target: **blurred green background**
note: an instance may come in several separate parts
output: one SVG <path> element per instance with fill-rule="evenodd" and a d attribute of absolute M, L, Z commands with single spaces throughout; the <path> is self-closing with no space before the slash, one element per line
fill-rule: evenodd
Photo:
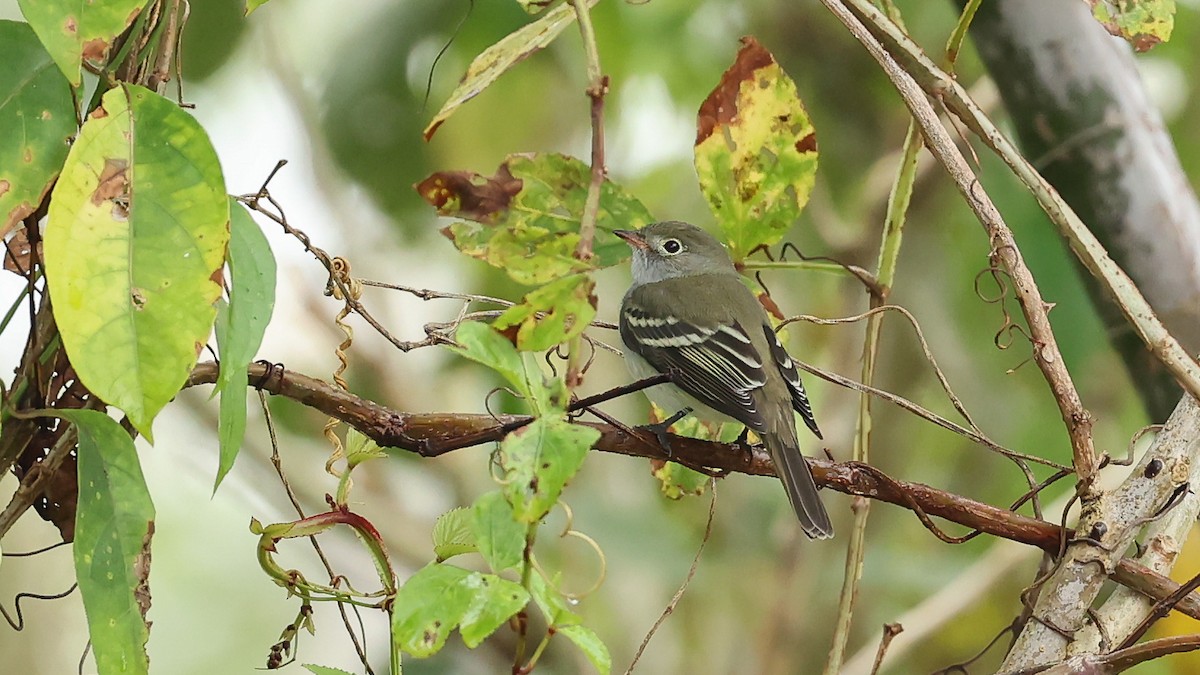
<path fill-rule="evenodd" d="M 195 1 L 184 41 L 184 98 L 214 139 L 232 194 L 254 192 L 278 159 L 290 160 L 271 188 L 293 224 L 326 250 L 349 258 L 357 276 L 411 286 L 519 298 L 523 290 L 486 265 L 457 254 L 411 186 L 434 170 L 463 169 L 490 174 L 509 153 L 555 151 L 587 158 L 590 135 L 582 46 L 574 26 L 455 114 L 428 144 L 420 134 L 475 54 L 529 20 L 513 1 L 439 2 L 277 0 L 243 20 L 240 0 Z M 908 117 L 875 63 L 818 3 L 765 0 L 605 2 L 593 10 L 604 70 L 612 79 L 606 107 L 609 176 L 635 193 L 656 216 L 713 225 L 690 164 L 695 110 L 733 59 L 740 35 L 755 34 L 795 80 L 818 132 L 821 168 L 813 200 L 789 237 L 804 251 L 873 269 L 886 197 Z M 259 572 L 247 523 L 294 517 L 272 469 L 261 414 L 254 413 L 243 456 L 218 493 L 209 496 L 216 463 L 215 408 L 206 391 L 186 391 L 159 419 L 156 447 L 140 446 L 159 515 L 154 551 L 151 661 L 159 673 L 241 673 L 259 667 L 298 606 Z M 778 486 L 770 479 L 733 476 L 720 482 L 714 530 L 689 589 L 638 664 L 643 673 L 819 673 L 832 633 L 847 538 L 804 542 Z M 987 239 L 940 170 L 930 164 L 916 187 L 892 301 L 914 312 L 951 384 L 985 432 L 1009 447 L 1069 464 L 1069 444 L 1051 396 L 1020 335 L 1003 351 L 993 343 L 1003 312 L 976 295 L 973 279 L 986 267 Z M 897 638 L 883 672 L 923 673 L 971 658 L 1020 611 L 1018 593 L 1035 577 L 1036 555 L 983 538 L 955 547 L 938 542 L 908 511 L 877 504 L 869 521 L 867 554 L 847 672 L 868 673 L 883 623 L 901 620 L 911 635 L 933 626 L 918 642 Z M 645 461 L 595 453 L 565 494 L 577 528 L 597 540 L 607 558 L 605 583 L 576 608 L 606 641 L 620 673 L 684 577 L 704 530 L 709 498 L 665 501 Z M 1060 346 L 1095 422 L 1097 449 L 1117 455 L 1147 419 L 1053 228 L 999 162 L 979 149 L 984 185 L 1002 210 L 1049 302 Z M 437 515 L 491 488 L 488 449 L 475 447 L 432 461 L 409 456 L 372 464 L 356 473 L 355 506 L 381 529 L 403 574 L 432 559 L 429 532 Z M 1025 490 L 1014 465 L 882 402 L 875 405 L 872 462 L 891 475 L 1005 506 Z M 433 347 L 403 355 L 359 321 L 347 377 L 353 390 L 401 410 L 482 412 L 492 382 L 481 369 Z M 324 269 L 269 223 L 265 228 L 280 261 L 278 308 L 260 357 L 324 378 L 335 368 L 337 303 L 323 297 Z M 1138 59 L 1191 175 L 1200 170 L 1200 103 L 1190 76 L 1199 64 L 1197 2 L 1180 2 L 1174 39 Z M 0 630 L 5 673 L 73 673 L 87 639 L 78 595 L 52 603 L 25 603 L 26 631 Z M 322 419 L 285 400 L 270 403 L 282 431 L 281 452 L 289 477 L 310 513 L 336 485 L 322 470 L 328 447 L 319 439 Z M 839 317 L 864 311 L 868 297 L 848 276 L 774 271 L 763 276 L 784 313 Z M 953 416 L 911 329 L 893 317 L 885 324 L 877 385 Z M 862 326 L 798 326 L 791 331 L 791 352 L 805 361 L 858 378 Z M 400 339 L 421 339 L 425 322 L 452 320 L 461 305 L 370 289 L 363 301 Z M 60 591 L 71 581 L 70 553 L 64 548 L 33 559 L 5 559 L 0 577 L 0 602 L 11 608 L 14 593 Z M 455 635 L 437 658 L 405 663 L 406 673 L 507 673 L 512 650 L 507 634 L 472 652 Z M 853 394 L 810 377 L 806 381 L 832 456 L 849 459 L 857 404 Z M 564 589 L 585 591 L 600 571 L 596 555 L 578 540 L 553 537 L 564 518 L 556 512 L 538 544 L 544 567 L 564 570 Z M 301 637 L 298 660 L 359 670 L 335 610 L 318 607 L 316 637 Z M 931 53 L 940 49 L 956 18 L 950 2 L 898 1 L 911 32 Z M 339 532 L 328 544 L 335 567 L 366 587 L 374 576 L 350 535 Z M 600 352 L 582 391 L 597 392 L 627 380 L 619 358 Z M 598 274 L 600 318 L 611 320 L 629 278 L 626 269 Z M 570 644 L 555 640 L 537 673 L 587 672 L 588 667 Z M 26 518 L 4 542 L 8 552 L 53 542 L 53 528 Z M 960 77 L 1003 119 L 970 47 L 959 62 Z M 384 619 L 367 614 L 368 644 L 377 670 L 386 668 Z M 633 396 L 605 407 L 631 424 L 645 421 L 645 402 Z M 1200 662 L 1181 657 L 1140 667 L 1139 674 L 1196 672 Z M 293 542 L 283 560 L 321 578 L 308 546 Z M 830 493 L 825 499 L 841 532 L 849 531 L 850 498 Z M 0 0 L 0 18 L 20 18 L 14 0 Z M 1177 575 L 1186 578 L 1200 565 L 1189 553 Z M 1002 647 L 971 670 L 993 671 Z M 1192 633 L 1189 619 L 1162 628 Z"/>

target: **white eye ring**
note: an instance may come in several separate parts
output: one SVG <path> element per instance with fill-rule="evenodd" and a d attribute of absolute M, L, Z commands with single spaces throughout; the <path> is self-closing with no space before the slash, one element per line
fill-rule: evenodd
<path fill-rule="evenodd" d="M 663 252 L 669 255 L 675 255 L 683 251 L 683 245 L 678 239 L 672 238 L 664 241 L 661 246 Z"/>

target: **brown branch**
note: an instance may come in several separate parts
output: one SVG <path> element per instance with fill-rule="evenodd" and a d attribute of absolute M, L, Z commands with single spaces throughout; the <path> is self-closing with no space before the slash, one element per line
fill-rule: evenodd
<path fill-rule="evenodd" d="M 426 456 L 442 454 L 437 448 L 455 446 L 460 437 L 470 435 L 477 445 L 500 440 L 507 424 L 523 420 L 524 416 L 447 413 L 403 413 L 358 396 L 317 379 L 275 366 L 254 363 L 249 368 L 249 382 L 260 389 L 289 398 L 345 422 L 384 447 L 398 448 Z M 809 459 L 817 485 L 837 491 L 891 503 L 914 511 L 924 521 L 934 516 L 988 534 L 1057 553 L 1062 534 L 1060 526 L 918 483 L 894 480 L 872 467 L 859 463 Z M 753 475 L 774 475 L 773 467 L 765 451 L 673 435 L 670 440 L 673 456 L 682 463 Z M 628 456 L 661 459 L 664 452 L 652 434 L 601 423 L 575 421 L 602 433 L 594 449 Z M 1116 564 L 1111 578 L 1158 601 L 1169 596 L 1180 587 L 1174 582 L 1125 557 Z M 214 383 L 219 372 L 216 363 L 199 363 L 189 377 L 188 386 Z M 1200 620 L 1200 596 L 1191 593 L 1174 608 Z"/>
<path fill-rule="evenodd" d="M 1095 654 L 1081 655 L 1049 667 L 1037 666 L 1019 671 L 1013 675 L 1075 675 L 1081 673 L 1090 673 L 1098 675 L 1109 675 L 1124 672 L 1147 661 L 1179 653 L 1194 651 L 1200 648 L 1200 635 L 1192 635 L 1173 636 L 1149 641 L 1105 654 Z"/>
<path fill-rule="evenodd" d="M 1098 466 L 1092 435 L 1092 418 L 1083 405 L 1057 345 L 1047 313 L 1049 305 L 1042 297 L 1031 272 L 1026 265 L 1011 232 L 999 211 L 984 190 L 924 93 L 910 74 L 904 71 L 853 12 L 840 0 L 822 0 L 823 4 L 840 20 L 880 65 L 894 85 L 920 127 L 930 150 L 943 166 L 989 236 L 992 262 L 1000 262 L 1008 273 L 1032 336 L 1034 360 L 1048 382 L 1071 440 L 1075 468 L 1082 487 L 1090 486 Z M 854 1 L 856 10 L 861 3 Z"/>

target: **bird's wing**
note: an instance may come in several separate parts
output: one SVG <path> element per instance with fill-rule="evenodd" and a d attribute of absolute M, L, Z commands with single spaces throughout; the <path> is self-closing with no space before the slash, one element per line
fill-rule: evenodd
<path fill-rule="evenodd" d="M 627 299 L 622 310 L 620 330 L 624 343 L 661 372 L 674 374 L 673 383 L 688 394 L 713 409 L 737 420 L 757 431 L 763 430 L 766 424 L 764 414 L 755 403 L 752 393 L 767 383 L 762 361 L 743 327 L 736 321 L 706 325 L 693 325 L 674 316 L 651 315 L 632 299 Z"/>
<path fill-rule="evenodd" d="M 772 359 L 785 380 L 791 393 L 793 407 L 801 416 L 806 424 L 818 438 L 823 438 L 815 420 L 812 409 L 795 364 L 772 328 L 767 324 L 763 324 Z"/>

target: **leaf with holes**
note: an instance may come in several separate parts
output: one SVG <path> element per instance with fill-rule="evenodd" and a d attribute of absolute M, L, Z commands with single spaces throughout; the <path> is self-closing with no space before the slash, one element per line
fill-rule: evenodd
<path fill-rule="evenodd" d="M 569 340 L 583 332 L 594 318 L 596 313 L 593 279 L 585 275 L 573 275 L 552 282 L 527 294 L 520 304 L 512 306 L 492 322 L 493 327 L 507 333 L 506 329 L 514 328 L 516 347 L 524 351 L 544 351 Z"/>
<path fill-rule="evenodd" d="M 414 186 L 420 195 L 438 210 L 439 215 L 466 218 L 441 230 L 460 251 L 504 270 L 515 280 L 525 285 L 540 285 L 567 275 L 611 266 L 628 259 L 629 247 L 611 232 L 615 229 L 639 228 L 652 221 L 650 213 L 637 199 L 608 179 L 602 183 L 592 259 L 584 262 L 573 255 L 580 239 L 579 230 L 591 175 L 589 166 L 577 159 L 558 154 L 510 155 L 492 178 L 469 172 L 438 172 Z"/>
<path fill-rule="evenodd" d="M 19 221 L 31 214 L 42 201 L 57 175 L 68 152 L 68 140 L 77 128 L 70 86 L 27 24 L 13 21 L 0 21 L 0 80 L 0 126 L 5 132 L 0 134 L 0 238 L 4 237 Z"/>
<path fill-rule="evenodd" d="M 212 330 L 229 235 L 229 209 L 220 165 L 209 139 L 196 120 L 174 103 L 140 86 L 122 85 L 104 93 L 102 104 L 82 127 L 53 192 L 44 242 L 47 281 L 54 301 L 54 315 L 70 360 L 83 384 L 103 400 L 124 410 L 138 431 L 150 438 L 154 415 L 179 392 Z"/>
<path fill-rule="evenodd" d="M 698 131 L 695 146 L 695 165 L 702 191 L 717 219 L 736 263 L 762 246 L 777 244 L 800 214 L 813 188 L 817 167 L 816 132 L 797 94 L 796 86 L 765 48 L 751 37 L 746 37 L 733 65 L 723 75 L 720 82 L 701 105 L 698 115 Z"/>
<path fill-rule="evenodd" d="M 601 433 L 593 428 L 571 424 L 565 420 L 551 417 L 539 417 L 528 425 L 512 432 L 500 443 L 499 464 L 504 473 L 503 486 L 517 520 L 523 523 L 534 523 L 541 519 L 556 503 L 563 488 L 579 469 L 591 446 L 597 441 Z"/>
<path fill-rule="evenodd" d="M 149 673 L 148 657 L 145 648 L 149 635 L 149 625 L 144 618 L 151 604 L 148 582 L 150 562 L 150 541 L 154 531 L 155 512 L 131 437 L 119 424 L 103 413 L 87 410 L 64 411 L 54 413 L 75 425 L 79 438 L 77 471 L 79 492 L 74 545 L 75 568 L 88 622 L 90 639 L 98 670 L 102 673 Z"/>
<path fill-rule="evenodd" d="M 77 0 L 18 0 L 21 11 L 55 62 L 73 86 L 78 86 L 82 83 L 80 67 L 83 62 L 99 66 L 104 65 L 114 40 L 130 26 L 148 0 L 95 0 L 84 2 Z"/>

